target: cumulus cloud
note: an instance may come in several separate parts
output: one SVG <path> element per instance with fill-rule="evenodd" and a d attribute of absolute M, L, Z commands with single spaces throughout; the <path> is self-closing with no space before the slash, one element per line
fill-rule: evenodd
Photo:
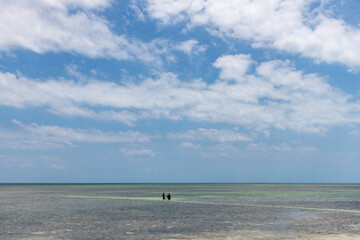
<path fill-rule="evenodd" d="M 38 149 L 55 148 L 59 148 L 65 146 L 71 146 L 75 143 L 143 143 L 151 141 L 151 137 L 146 134 L 137 131 L 117 132 L 105 132 L 95 129 L 76 129 L 57 126 L 46 126 L 35 124 L 37 123 L 25 124 L 15 119 L 11 121 L 18 126 L 18 130 L 11 130 L 2 128 L 0 132 L 0 141 L 2 147 L 11 148 L 17 148 L 30 149 L 34 148 Z"/>
<path fill-rule="evenodd" d="M 223 56 L 218 58 L 213 65 L 217 68 L 221 69 L 220 76 L 220 78 L 225 79 L 241 81 L 244 77 L 250 66 L 253 62 L 250 55 L 239 54 L 237 55 L 229 55 Z"/>
<path fill-rule="evenodd" d="M 324 77 L 313 74 L 305 74 L 294 67 L 290 61 L 275 60 L 254 64 L 254 69 L 249 69 L 249 65 L 254 61 L 247 55 L 230 55 L 221 57 L 213 64 L 220 69 L 220 78 L 212 84 L 200 79 L 180 81 L 174 73 L 162 73 L 156 79 L 148 78 L 138 83 L 130 83 L 120 84 L 112 82 L 103 82 L 96 80 L 84 82 L 77 82 L 66 80 L 57 80 L 40 81 L 9 73 L 0 73 L 0 104 L 19 108 L 36 107 L 45 107 L 54 113 L 64 116 L 78 116 L 94 118 L 101 120 L 114 120 L 134 125 L 139 119 L 158 119 L 162 118 L 176 120 L 186 119 L 194 121 L 217 122 L 230 123 L 261 131 L 271 128 L 284 129 L 290 129 L 303 132 L 321 132 L 332 126 L 356 124 L 360 122 L 360 103 L 351 95 L 331 86 Z M 216 136 L 214 132 L 203 130 L 201 136 Z"/>
<path fill-rule="evenodd" d="M 305 56 L 329 63 L 341 63 L 353 68 L 358 68 L 360 64 L 360 30 L 359 26 L 353 26 L 338 18 L 332 18 L 323 3 L 327 1 L 315 0 L 276 0 L 272 1 L 254 0 L 225 0 L 221 1 L 213 0 L 149 0 L 146 10 L 151 18 L 156 19 L 167 25 L 186 22 L 188 28 L 199 26 L 203 26 L 212 33 L 218 34 L 232 38 L 251 41 L 253 47 L 268 47 L 294 53 L 299 53 Z M 314 3 L 320 3 L 318 7 L 314 7 Z"/>
<path fill-rule="evenodd" d="M 155 40 L 148 43 L 144 43 L 138 40 L 129 38 L 123 35 L 118 35 L 112 32 L 109 27 L 109 23 L 99 13 L 104 9 L 110 6 L 110 0 L 78 0 L 74 1 L 40 0 L 27 1 L 19 0 L 7 1 L 1 0 L 0 17 L 0 51 L 9 51 L 15 49 L 21 48 L 33 51 L 37 53 L 54 52 L 67 52 L 79 54 L 94 58 L 100 57 L 105 58 L 124 59 L 129 60 L 136 59 L 148 62 L 155 62 L 159 61 L 156 56 L 167 50 L 162 40 Z"/>
<path fill-rule="evenodd" d="M 192 39 L 180 43 L 176 45 L 175 44 L 175 49 L 182 51 L 187 54 L 189 55 L 194 54 L 196 54 L 200 52 L 205 51 L 206 48 L 203 46 L 199 46 L 199 42 L 196 40 Z"/>

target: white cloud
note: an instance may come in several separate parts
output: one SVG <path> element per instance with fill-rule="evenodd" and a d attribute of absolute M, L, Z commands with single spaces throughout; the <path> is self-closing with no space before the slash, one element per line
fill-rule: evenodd
<path fill-rule="evenodd" d="M 257 143 L 252 143 L 248 145 L 248 149 L 258 151 L 267 151 L 271 150 L 278 151 L 293 151 L 293 148 L 287 144 L 285 143 L 283 143 L 279 145 L 271 145 L 271 146 L 261 143 L 255 144 Z"/>
<path fill-rule="evenodd" d="M 331 86 L 323 77 L 313 74 L 306 74 L 295 69 L 291 62 L 278 60 L 256 63 L 256 68 L 249 70 L 245 67 L 253 62 L 247 55 L 232 55 L 219 58 L 214 65 L 220 69 L 220 78 L 212 84 L 200 79 L 181 82 L 174 73 L 163 73 L 155 79 L 146 79 L 139 83 L 133 83 L 119 84 L 111 82 L 103 82 L 95 80 L 80 82 L 61 80 L 40 81 L 9 73 L 0 73 L 0 104 L 19 108 L 36 107 L 47 107 L 51 112 L 64 116 L 80 116 L 103 120 L 115 120 L 131 125 L 135 124 L 139 119 L 158 119 L 162 118 L 175 120 L 188 119 L 193 121 L 222 122 L 240 125 L 253 129 L 264 131 L 269 128 L 288 129 L 305 132 L 321 132 L 332 126 L 356 124 L 360 123 L 360 103 L 351 95 Z M 203 136 L 215 136 L 216 133 L 202 132 Z"/>
<path fill-rule="evenodd" d="M 130 9 L 132 9 L 135 14 L 136 17 L 141 21 L 145 22 L 145 16 L 141 9 L 143 4 L 144 4 L 144 2 L 140 2 L 132 0 L 129 4 Z"/>
<path fill-rule="evenodd" d="M 124 153 L 127 156 L 140 156 L 147 155 L 153 157 L 155 156 L 155 154 L 151 149 L 143 148 L 121 148 L 120 151 Z"/>
<path fill-rule="evenodd" d="M 251 139 L 246 135 L 233 130 L 221 129 L 208 129 L 200 128 L 196 130 L 191 130 L 181 133 L 171 133 L 170 132 L 169 137 L 173 139 L 179 139 L 200 140 L 207 140 L 223 142 L 245 141 L 251 141 Z"/>
<path fill-rule="evenodd" d="M 126 110 L 122 111 L 116 111 L 110 110 L 98 111 L 96 112 L 92 110 L 85 107 L 80 107 L 72 105 L 66 105 L 62 106 L 58 105 L 48 111 L 54 114 L 66 117 L 74 117 L 72 116 L 94 119 L 102 121 L 115 121 L 123 123 L 129 126 L 134 126 L 136 121 L 140 119 L 146 118 L 147 114 L 138 113 L 134 113 Z"/>
<path fill-rule="evenodd" d="M 201 147 L 201 145 L 199 144 L 195 144 L 191 142 L 183 142 L 182 141 L 181 146 L 185 148 L 196 149 L 200 149 Z"/>
<path fill-rule="evenodd" d="M 212 33 L 244 40 L 252 40 L 252 47 L 269 47 L 293 53 L 299 53 L 305 56 L 329 63 L 341 63 L 353 68 L 360 67 L 360 28 L 347 24 L 344 20 L 337 18 L 332 18 L 329 10 L 324 7 L 326 1 L 316 0 L 275 0 L 271 1 L 255 0 L 184 0 L 180 1 L 174 0 L 148 0 L 147 11 L 152 18 L 159 20 L 164 24 L 175 24 L 182 21 L 187 22 L 187 27 L 203 26 Z M 322 3 L 314 9 L 316 2 Z"/>
<path fill-rule="evenodd" d="M 220 78 L 241 81 L 244 77 L 250 66 L 253 62 L 250 55 L 239 54 L 237 55 L 229 55 L 223 56 L 218 58 L 213 65 L 217 68 L 220 68 L 221 70 L 220 74 Z"/>
<path fill-rule="evenodd" d="M 182 42 L 177 45 L 175 45 L 175 49 L 177 49 L 184 52 L 185 53 L 189 55 L 194 54 L 196 54 L 200 52 L 205 51 L 206 48 L 204 46 L 200 46 L 197 44 L 199 44 L 197 40 L 192 39 L 190 40 L 189 40 Z"/>
<path fill-rule="evenodd" d="M 261 151 L 273 151 L 290 152 L 294 151 L 309 152 L 314 152 L 319 150 L 313 147 L 298 145 L 298 144 L 293 146 L 286 143 L 282 143 L 277 145 L 269 145 L 262 143 L 250 143 L 247 148 L 250 150 Z"/>
<path fill-rule="evenodd" d="M 106 58 L 124 59 L 128 60 L 137 59 L 147 62 L 158 62 L 157 55 L 167 51 L 163 41 L 157 39 L 149 43 L 144 43 L 135 39 L 130 39 L 123 35 L 116 35 L 109 28 L 109 24 L 106 19 L 100 16 L 99 12 L 110 6 L 110 0 L 79 0 L 75 1 L 39 0 L 26 1 L 22 0 L 13 0 L 11 1 L 1 0 L 0 17 L 0 50 L 9 51 L 13 49 L 22 48 L 33 51 L 37 53 L 54 52 L 67 52 L 81 54 L 93 58 L 101 57 Z"/>
<path fill-rule="evenodd" d="M 1 147 L 12 148 L 34 148 L 38 149 L 55 148 L 63 147 L 65 145 L 71 146 L 75 143 L 92 143 L 90 142 L 99 143 L 114 143 L 118 142 L 125 143 L 142 143 L 150 141 L 151 137 L 145 134 L 136 131 L 118 132 L 104 132 L 94 129 L 77 129 L 54 126 L 44 126 L 33 123 L 26 125 L 16 120 L 11 121 L 16 124 L 19 128 L 18 130 L 1 129 L 0 134 Z"/>

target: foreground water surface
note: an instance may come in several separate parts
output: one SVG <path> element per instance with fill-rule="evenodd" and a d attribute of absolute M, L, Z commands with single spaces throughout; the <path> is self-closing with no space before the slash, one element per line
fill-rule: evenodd
<path fill-rule="evenodd" d="M 0 239 L 360 239 L 360 185 L 354 184 L 107 184 L 25 185 L 0 184 Z M 162 192 L 172 192 L 172 201 L 162 200 Z"/>

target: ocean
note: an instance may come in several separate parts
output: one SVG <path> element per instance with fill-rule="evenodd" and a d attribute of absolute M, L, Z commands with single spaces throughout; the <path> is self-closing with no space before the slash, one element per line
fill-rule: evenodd
<path fill-rule="evenodd" d="M 0 184 L 0 239 L 196 239 L 360 239 L 360 184 L 354 184 Z M 162 192 L 171 193 L 172 200 L 162 200 Z"/>

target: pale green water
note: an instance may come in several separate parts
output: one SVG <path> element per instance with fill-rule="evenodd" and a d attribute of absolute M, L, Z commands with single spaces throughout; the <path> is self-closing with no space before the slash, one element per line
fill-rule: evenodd
<path fill-rule="evenodd" d="M 360 185 L 354 184 L 325 185 L 305 184 L 115 184 L 93 185 L 3 185 L 0 188 L 0 239 L 210 239 L 309 239 L 314 238 L 323 239 L 360 239 Z M 172 201 L 162 200 L 161 193 L 170 191 L 173 197 Z"/>

